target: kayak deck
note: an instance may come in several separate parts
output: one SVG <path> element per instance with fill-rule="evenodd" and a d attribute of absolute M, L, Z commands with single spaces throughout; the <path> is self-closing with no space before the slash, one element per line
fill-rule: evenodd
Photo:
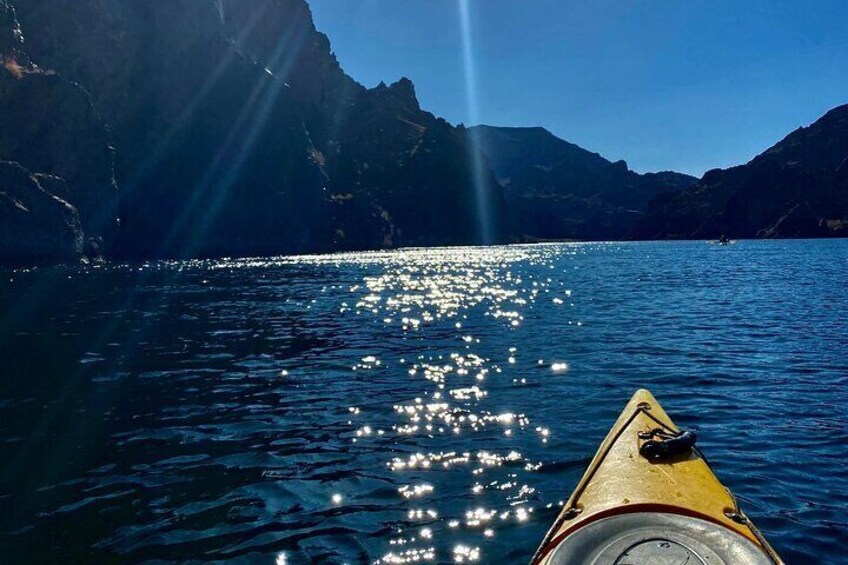
<path fill-rule="evenodd" d="M 638 452 L 644 439 L 639 435 L 658 428 L 677 433 L 677 428 L 653 396 L 647 390 L 640 390 L 632 398 L 614 425 L 534 558 L 533 563 L 547 565 L 570 562 L 607 563 L 661 563 L 665 562 L 718 563 L 782 563 L 760 533 L 739 509 L 733 495 L 719 482 L 697 448 L 657 462 L 650 461 Z"/>

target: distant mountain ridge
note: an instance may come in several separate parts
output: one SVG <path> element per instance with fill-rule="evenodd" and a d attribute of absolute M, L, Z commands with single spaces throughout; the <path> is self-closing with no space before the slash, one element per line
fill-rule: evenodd
<path fill-rule="evenodd" d="M 648 213 L 635 228 L 633 236 L 640 239 L 695 238 L 716 238 L 723 234 L 733 238 L 818 237 L 848 237 L 848 104 L 831 110 L 810 126 L 800 128 L 746 164 L 723 170 L 708 171 L 699 182 L 689 189 L 662 195 L 652 202 Z"/>
<path fill-rule="evenodd" d="M 690 187 L 698 181 L 694 177 L 674 172 L 640 174 L 630 171 L 625 161 L 612 162 L 577 145 L 558 138 L 543 128 L 496 127 L 483 125 L 470 128 L 471 138 L 484 155 L 505 191 L 507 203 L 517 218 L 518 228 L 523 237 L 534 239 L 622 239 L 628 236 L 635 224 L 647 210 L 650 201 L 661 194 Z"/>

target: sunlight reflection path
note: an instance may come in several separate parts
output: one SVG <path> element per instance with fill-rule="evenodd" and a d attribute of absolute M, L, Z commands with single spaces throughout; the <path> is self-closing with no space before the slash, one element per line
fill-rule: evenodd
<path fill-rule="evenodd" d="M 386 466 L 399 478 L 398 497 L 404 507 L 407 520 L 388 541 L 389 548 L 377 563 L 409 563 L 440 560 L 460 563 L 480 561 L 486 539 L 496 536 L 498 528 L 527 522 L 540 501 L 529 475 L 539 469 L 541 462 L 528 460 L 516 447 L 535 441 L 546 445 L 551 432 L 546 428 L 532 425 L 528 415 L 505 409 L 489 398 L 489 389 L 525 386 L 526 379 L 511 379 L 509 368 L 522 353 L 517 345 L 506 349 L 498 359 L 485 354 L 486 337 L 474 333 L 492 327 L 499 333 L 517 330 L 537 299 L 552 303 L 552 278 L 520 274 L 512 269 L 515 263 L 548 263 L 552 258 L 542 254 L 529 254 L 520 247 L 485 250 L 452 249 L 407 251 L 396 254 L 374 254 L 372 260 L 379 260 L 381 270 L 348 289 L 355 298 L 340 305 L 339 314 L 370 318 L 397 332 L 409 344 L 408 355 L 395 361 L 368 354 L 350 369 L 357 371 L 388 369 L 400 379 L 418 379 L 426 392 L 392 406 L 394 422 L 389 427 L 376 425 L 359 406 L 348 407 L 353 444 L 394 441 Z M 462 485 L 461 499 L 468 499 L 465 510 L 438 507 L 446 484 Z M 433 346 L 428 332 L 452 335 L 455 347 Z M 567 371 L 566 363 L 538 361 L 552 372 Z M 446 542 L 453 549 L 450 555 L 439 554 Z M 554 290 L 553 295 L 567 296 L 564 291 Z M 451 442 L 466 449 L 450 449 Z"/>

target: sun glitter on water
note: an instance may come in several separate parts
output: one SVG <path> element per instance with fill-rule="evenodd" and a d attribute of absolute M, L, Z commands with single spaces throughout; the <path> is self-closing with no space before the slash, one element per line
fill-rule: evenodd
<path fill-rule="evenodd" d="M 418 446 L 406 454 L 390 450 L 385 466 L 396 476 L 398 500 L 406 506 L 404 524 L 400 525 L 379 563 L 406 563 L 444 559 L 459 563 L 483 560 L 486 543 L 496 536 L 499 528 L 531 521 L 538 498 L 528 476 L 542 466 L 513 448 L 504 451 L 483 447 L 494 434 L 511 445 L 524 445 L 529 435 L 545 446 L 551 435 L 549 428 L 532 425 L 530 415 L 505 408 L 490 400 L 491 387 L 528 386 L 528 379 L 510 377 L 513 367 L 531 363 L 517 343 L 496 356 L 485 353 L 486 337 L 467 331 L 472 318 L 492 321 L 508 332 L 518 331 L 528 312 L 543 297 L 557 292 L 561 303 L 567 297 L 564 291 L 554 288 L 551 278 L 528 279 L 512 272 L 510 264 L 532 259 L 520 246 L 486 253 L 464 248 L 358 255 L 360 261 L 379 261 L 381 272 L 349 287 L 350 298 L 340 307 L 340 314 L 371 320 L 410 345 L 403 357 L 393 361 L 375 353 L 363 354 L 350 370 L 382 373 L 417 382 L 421 392 L 390 406 L 394 421 L 388 427 L 368 420 L 359 406 L 349 406 L 351 441 L 362 447 L 363 442 L 394 440 L 398 446 Z M 450 473 L 455 484 L 458 473 L 467 476 L 467 493 L 484 502 L 457 514 L 455 509 L 440 510 L 436 505 L 441 473 Z M 441 350 L 416 349 L 430 331 L 454 335 L 456 347 Z M 452 438 L 469 434 L 481 438 L 481 448 L 460 451 L 441 448 Z M 538 362 L 556 375 L 569 370 L 566 361 Z M 450 555 L 438 553 L 449 539 L 457 540 Z"/>

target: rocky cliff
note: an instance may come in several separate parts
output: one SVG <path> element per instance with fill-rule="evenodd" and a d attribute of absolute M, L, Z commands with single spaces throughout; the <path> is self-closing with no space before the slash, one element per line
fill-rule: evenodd
<path fill-rule="evenodd" d="M 645 239 L 678 238 L 716 238 L 723 234 L 733 238 L 796 237 L 848 237 L 848 104 L 833 109 L 809 127 L 800 128 L 747 164 L 724 170 L 711 170 L 692 188 L 663 195 L 651 204 L 649 213 L 640 221 L 634 232 L 635 237 Z"/>
<path fill-rule="evenodd" d="M 28 55 L 23 31 L 12 6 L 4 0 L 0 0 L 0 159 L 21 165 L 12 175 L 7 163 L 4 177 L 8 208 L 0 225 L 0 238 L 4 242 L 0 257 L 0 262 L 23 263 L 28 255 L 37 263 L 51 259 L 72 260 L 83 251 L 98 256 L 103 250 L 104 239 L 114 238 L 117 226 L 117 191 L 113 175 L 113 153 L 107 127 L 96 111 L 87 92 L 77 84 L 50 70 L 35 64 Z M 23 177 L 34 178 L 29 171 L 40 174 L 43 182 L 25 181 Z M 56 219 L 55 233 L 48 236 L 49 218 Z M 83 231 L 72 235 L 68 232 L 70 224 Z M 83 247 L 75 241 L 84 234 L 86 242 Z"/>
<path fill-rule="evenodd" d="M 624 161 L 613 162 L 573 144 L 558 138 L 543 128 L 514 128 L 479 126 L 471 129 L 473 139 L 485 156 L 500 182 L 505 188 L 507 202 L 517 218 L 517 226 L 523 236 L 530 239 L 575 239 L 588 240 L 621 239 L 627 236 L 635 224 L 647 211 L 648 203 L 658 195 L 691 186 L 698 180 L 686 175 L 670 172 L 639 174 L 630 170 Z"/>
<path fill-rule="evenodd" d="M 747 165 L 708 173 L 701 181 L 676 173 L 636 174 L 623 161 L 611 162 L 538 128 L 455 127 L 423 110 L 408 79 L 367 89 L 345 74 L 331 50 L 328 38 L 315 30 L 306 0 L 0 0 L 0 157 L 5 171 L 0 189 L 0 263 L 67 261 L 103 254 L 110 258 L 211 257 L 551 239 L 620 239 L 625 238 L 822 236 L 846 235 L 847 221 L 846 107 L 836 109 L 810 127 L 799 130 Z M 474 174 L 481 153 L 492 170 Z"/>
<path fill-rule="evenodd" d="M 485 243 L 482 233 L 491 230 L 495 241 L 503 241 L 507 235 L 507 221 L 502 192 L 491 175 L 486 176 L 482 192 L 485 202 L 478 202 L 468 158 L 469 148 L 465 130 L 453 127 L 420 108 L 412 82 L 404 78 L 393 84 L 367 89 L 346 75 L 331 52 L 328 38 L 314 29 L 309 11 L 303 2 L 263 0 L 247 3 L 236 0 L 225 0 L 222 5 L 227 32 L 241 51 L 287 81 L 299 105 L 320 163 L 327 177 L 326 187 L 332 204 L 333 248 L 377 248 L 398 245 L 435 245 L 449 243 Z M 284 34 L 300 47 L 289 54 L 281 51 L 275 22 L 291 21 Z M 492 209 L 493 225 L 484 230 L 474 218 L 479 205 Z"/>
<path fill-rule="evenodd" d="M 328 39 L 316 31 L 304 0 L 172 0 L 166 3 L 143 0 L 0 0 L 7 15 L 0 33 L 14 39 L 0 45 L 5 60 L 16 61 L 3 75 L 0 93 L 0 138 L 0 157 L 66 179 L 87 237 L 104 238 L 112 256 L 145 258 L 273 254 L 425 244 L 479 243 L 474 211 L 475 191 L 469 172 L 466 134 L 420 109 L 409 80 L 368 90 L 344 74 L 331 52 Z M 505 225 L 501 189 L 490 176 L 482 192 L 495 208 L 497 225 Z M 113 146 L 119 205 L 114 209 L 115 184 L 110 184 L 112 167 L 85 167 L 103 162 L 93 149 Z M 72 122 L 79 130 L 28 123 L 28 138 L 16 135 L 20 121 L 33 122 L 40 114 L 26 104 L 45 110 L 45 123 Z M 68 114 L 70 93 L 52 94 L 49 86 L 76 89 L 90 112 Z M 13 92 L 32 82 L 24 94 Z M 50 137 L 47 145 L 37 135 Z"/>

